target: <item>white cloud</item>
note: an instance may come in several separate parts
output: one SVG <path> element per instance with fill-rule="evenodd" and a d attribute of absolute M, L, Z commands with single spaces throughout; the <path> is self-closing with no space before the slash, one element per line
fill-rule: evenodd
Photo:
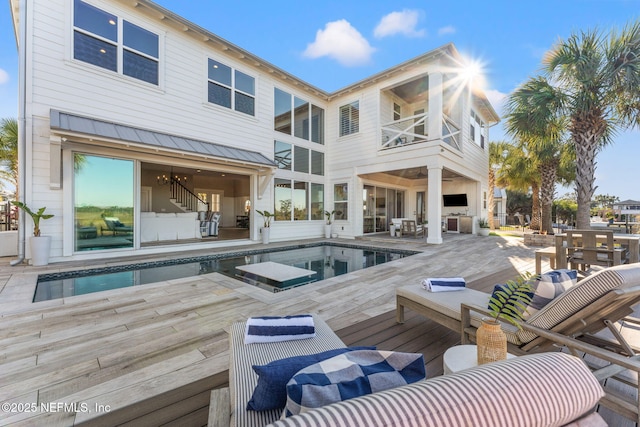
<path fill-rule="evenodd" d="M 345 19 L 327 23 L 324 30 L 318 30 L 316 34 L 316 38 L 314 42 L 307 45 L 303 55 L 310 58 L 317 58 L 325 56 L 335 59 L 341 64 L 347 66 L 355 66 L 365 64 L 369 62 L 372 54 L 375 50 L 363 36 Z"/>
<path fill-rule="evenodd" d="M 492 89 L 488 89 L 484 91 L 484 92 L 491 104 L 499 115 L 502 115 L 503 110 L 504 106 L 507 96 L 508 95 L 497 90 Z"/>
<path fill-rule="evenodd" d="M 3 84 L 8 82 L 9 80 L 9 75 L 5 70 L 0 68 L 0 84 Z"/>
<path fill-rule="evenodd" d="M 449 26 L 442 27 L 438 29 L 438 36 L 441 36 L 449 34 L 453 34 L 457 31 L 455 27 L 451 25 L 447 25 Z"/>
<path fill-rule="evenodd" d="M 408 37 L 423 37 L 427 32 L 423 29 L 416 29 L 420 16 L 420 12 L 416 10 L 410 10 L 406 9 L 400 12 L 393 12 L 384 16 L 374 30 L 374 35 L 376 38 L 380 38 L 397 34 L 402 34 Z"/>

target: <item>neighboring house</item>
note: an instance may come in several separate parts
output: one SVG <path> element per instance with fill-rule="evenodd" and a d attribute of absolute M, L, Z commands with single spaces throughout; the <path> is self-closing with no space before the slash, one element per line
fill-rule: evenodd
<path fill-rule="evenodd" d="M 221 213 L 220 230 L 249 226 L 241 241 L 259 241 L 261 220 L 254 209 L 276 212 L 271 227 L 271 241 L 323 237 L 325 210 L 336 211 L 333 231 L 341 237 L 350 238 L 388 230 L 391 218 L 404 217 L 428 221 L 428 243 L 442 243 L 441 219 L 448 215 L 487 216 L 488 128 L 500 120 L 484 94 L 468 87 L 464 78 L 464 61 L 451 43 L 329 94 L 150 1 L 98 0 L 11 0 L 21 67 L 20 116 L 23 127 L 21 145 L 25 157 L 23 183 L 25 203 L 34 208 L 45 206 L 55 217 L 41 224 L 43 234 L 52 236 L 53 261 L 163 252 L 236 244 L 238 240 L 201 238 L 193 210 Z M 454 206 L 443 205 L 443 195 L 464 195 L 455 199 Z"/>
<path fill-rule="evenodd" d="M 632 200 L 625 200 L 613 204 L 613 209 L 616 215 L 620 218 L 620 215 L 628 215 L 627 219 L 630 221 L 635 221 L 637 215 L 640 215 L 640 201 Z"/>

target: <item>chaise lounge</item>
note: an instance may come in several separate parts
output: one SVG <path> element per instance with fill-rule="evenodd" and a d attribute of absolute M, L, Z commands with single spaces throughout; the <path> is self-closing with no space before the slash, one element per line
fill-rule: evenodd
<path fill-rule="evenodd" d="M 640 264 L 628 264 L 609 268 L 589 276 L 561 294 L 521 324 L 521 329 L 505 324 L 501 327 L 507 335 L 509 351 L 514 354 L 524 354 L 550 350 L 562 345 L 574 354 L 586 353 L 611 365 L 606 369 L 593 371 L 599 380 L 605 380 L 627 369 L 640 374 L 640 360 L 633 349 L 617 331 L 616 324 L 634 311 L 634 306 L 640 303 Z M 467 288 L 459 291 L 432 293 L 425 290 L 418 284 L 401 287 L 396 290 L 397 322 L 404 322 L 404 309 L 408 308 L 453 330 L 461 332 L 463 344 L 474 341 L 476 331 L 487 308 L 490 294 Z M 632 401 L 607 392 L 601 403 L 631 419 L 638 420 L 640 411 L 637 396 Z M 614 340 L 604 340 L 598 332 L 608 329 Z"/>

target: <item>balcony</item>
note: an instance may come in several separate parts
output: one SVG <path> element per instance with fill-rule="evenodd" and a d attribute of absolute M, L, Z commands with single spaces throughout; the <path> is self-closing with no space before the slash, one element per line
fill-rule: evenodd
<path fill-rule="evenodd" d="M 426 131 L 428 128 L 428 113 L 422 113 L 383 124 L 381 128 L 381 149 L 384 150 L 399 147 L 428 142 L 430 140 Z M 442 126 L 442 141 L 454 148 L 460 151 L 460 128 L 448 115 L 443 115 Z"/>

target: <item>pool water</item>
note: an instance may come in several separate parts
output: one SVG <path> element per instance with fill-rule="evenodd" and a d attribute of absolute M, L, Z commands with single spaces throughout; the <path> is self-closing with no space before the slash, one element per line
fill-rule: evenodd
<path fill-rule="evenodd" d="M 260 250 L 195 257 L 114 267 L 39 275 L 33 302 L 55 299 L 170 280 L 216 272 L 241 280 L 271 292 L 276 292 L 323 280 L 412 255 L 418 252 L 410 251 L 365 248 L 352 245 L 338 245 L 320 243 L 309 245 L 297 245 L 270 251 Z M 295 279 L 280 281 L 243 272 L 235 267 L 268 262 L 277 263 L 312 271 L 309 275 Z"/>

